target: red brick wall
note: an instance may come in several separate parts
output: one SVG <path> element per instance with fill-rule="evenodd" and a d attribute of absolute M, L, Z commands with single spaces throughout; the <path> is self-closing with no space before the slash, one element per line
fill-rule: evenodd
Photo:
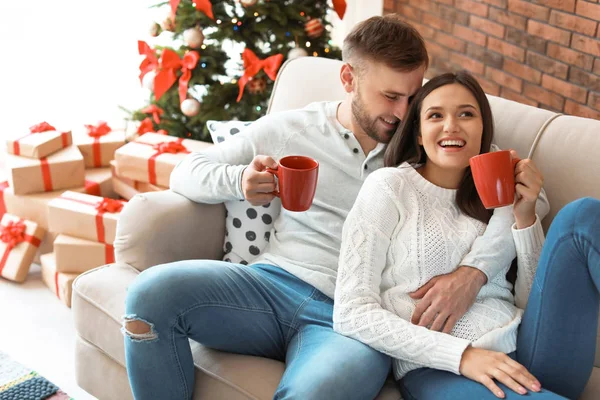
<path fill-rule="evenodd" d="M 384 13 L 397 13 L 416 27 L 426 40 L 431 60 L 427 78 L 443 72 L 467 69 L 475 75 L 487 93 L 535 106 L 568 114 L 600 119 L 600 0 L 384 0 Z"/>

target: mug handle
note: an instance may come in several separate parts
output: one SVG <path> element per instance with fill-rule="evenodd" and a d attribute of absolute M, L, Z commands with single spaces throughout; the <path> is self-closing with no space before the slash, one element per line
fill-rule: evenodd
<path fill-rule="evenodd" d="M 279 173 L 278 175 L 279 170 L 278 169 L 274 169 L 267 167 L 266 168 L 266 172 L 271 173 L 275 178 L 276 176 L 278 181 L 279 179 Z M 270 193 L 277 197 L 280 197 L 280 195 L 279 191 L 276 190 Z"/>

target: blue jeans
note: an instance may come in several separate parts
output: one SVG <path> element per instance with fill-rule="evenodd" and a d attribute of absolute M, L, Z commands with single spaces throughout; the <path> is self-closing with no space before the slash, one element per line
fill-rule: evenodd
<path fill-rule="evenodd" d="M 286 362 L 286 368 L 274 398 L 279 399 L 345 399 L 372 399 L 378 394 L 390 371 L 392 359 L 355 340 L 335 333 L 332 327 L 333 301 L 315 288 L 278 267 L 258 264 L 246 266 L 217 261 L 196 260 L 179 262 L 157 266 L 142 272 L 129 288 L 126 301 L 126 319 L 138 319 L 153 327 L 149 334 L 133 336 L 129 333 L 125 333 L 125 352 L 128 375 L 135 399 L 191 399 L 194 385 L 194 367 L 188 337 L 212 349 L 235 353 L 269 358 Z"/>
<path fill-rule="evenodd" d="M 574 400 L 580 396 L 590 376 L 593 367 L 596 345 L 596 334 L 598 325 L 600 276 L 600 200 L 585 198 L 569 203 L 558 213 L 550 227 L 542 252 L 537 271 L 518 335 L 516 354 L 510 355 L 528 369 L 542 384 L 544 390 L 538 393 L 528 392 L 533 399 L 559 399 L 564 397 Z M 497 399 L 485 386 L 466 378 L 444 371 L 424 368 L 409 372 L 398 384 L 405 399 Z M 524 398 L 500 383 L 507 400 Z"/>

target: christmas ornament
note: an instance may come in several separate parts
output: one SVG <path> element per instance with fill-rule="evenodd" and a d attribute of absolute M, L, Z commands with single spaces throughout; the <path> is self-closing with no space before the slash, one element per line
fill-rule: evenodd
<path fill-rule="evenodd" d="M 151 91 L 155 90 L 154 89 L 154 80 L 156 75 L 155 71 L 149 71 L 143 76 L 142 81 L 142 87 Z"/>
<path fill-rule="evenodd" d="M 204 42 L 205 37 L 202 31 L 199 27 L 196 27 L 187 29 L 183 32 L 183 39 L 187 46 L 196 49 L 201 47 Z"/>
<path fill-rule="evenodd" d="M 324 27 L 320 19 L 310 19 L 305 25 L 305 31 L 308 37 L 312 38 L 316 38 L 320 37 L 323 33 L 324 29 Z"/>
<path fill-rule="evenodd" d="M 165 18 L 161 24 L 162 29 L 166 31 L 174 32 L 176 27 L 175 22 L 175 14 L 169 13 L 166 18 Z"/>
<path fill-rule="evenodd" d="M 241 100 L 245 86 L 251 78 L 253 78 L 262 68 L 270 79 L 275 80 L 277 75 L 277 72 L 283 60 L 283 54 L 277 54 L 269 57 L 263 60 L 259 59 L 254 52 L 247 48 L 242 52 L 242 57 L 244 65 L 244 75 L 238 80 L 239 92 L 237 102 Z M 266 81 L 264 86 L 266 87 Z"/>
<path fill-rule="evenodd" d="M 245 7 L 247 7 L 255 5 L 257 2 L 257 0 L 240 0 L 240 3 Z"/>
<path fill-rule="evenodd" d="M 193 99 L 185 99 L 181 104 L 181 110 L 183 114 L 189 117 L 193 117 L 197 115 L 199 113 L 200 109 L 200 104 L 197 100 Z"/>
<path fill-rule="evenodd" d="M 332 1 L 334 9 L 338 15 L 340 19 L 343 19 L 346 9 L 347 5 L 345 0 L 334 0 Z"/>
<path fill-rule="evenodd" d="M 263 93 L 266 89 L 267 85 L 266 79 L 263 77 L 259 77 L 261 78 L 254 78 L 248 82 L 247 87 L 248 87 L 248 91 L 252 94 L 259 94 Z"/>
<path fill-rule="evenodd" d="M 161 28 L 159 24 L 155 22 L 152 22 L 152 24 L 149 29 L 149 32 L 150 36 L 155 37 L 157 37 L 161 32 Z"/>
<path fill-rule="evenodd" d="M 288 59 L 291 60 L 296 58 L 308 56 L 308 52 L 305 49 L 297 47 L 298 48 L 291 49 L 288 53 Z"/>

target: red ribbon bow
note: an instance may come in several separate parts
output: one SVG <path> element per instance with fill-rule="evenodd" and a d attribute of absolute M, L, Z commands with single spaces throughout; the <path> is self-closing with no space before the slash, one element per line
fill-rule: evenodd
<path fill-rule="evenodd" d="M 18 221 L 16 222 L 11 220 L 5 225 L 0 227 L 0 240 L 5 243 L 11 249 L 20 243 L 25 241 L 25 234 L 26 226 L 23 221 Z"/>
<path fill-rule="evenodd" d="M 346 1 L 344 0 L 333 0 L 333 6 L 340 19 L 343 19 L 346 9 Z"/>
<path fill-rule="evenodd" d="M 214 20 L 214 16 L 212 10 L 212 3 L 208 0 L 194 0 L 193 3 L 196 9 L 202 12 L 206 15 L 211 19 Z M 170 0 L 170 4 L 172 13 L 172 15 L 175 15 L 179 4 L 181 0 Z"/>
<path fill-rule="evenodd" d="M 145 57 L 140 64 L 139 68 L 140 70 L 140 82 L 142 83 L 144 77 L 147 73 L 156 69 L 158 65 L 158 59 L 156 53 L 146 42 L 142 41 L 138 41 L 138 51 L 140 55 L 145 55 Z"/>
<path fill-rule="evenodd" d="M 161 108 L 153 104 L 142 109 L 142 112 L 148 114 L 152 114 L 154 121 L 158 124 L 160 124 L 160 117 L 164 112 Z"/>
<path fill-rule="evenodd" d="M 141 136 L 149 132 L 154 132 L 154 127 L 151 119 L 150 118 L 146 118 L 142 121 L 141 121 L 140 125 L 137 130 L 137 133 Z"/>
<path fill-rule="evenodd" d="M 99 211 L 100 212 L 117 213 L 121 211 L 123 207 L 123 203 L 121 201 L 113 199 L 107 198 L 103 198 L 102 201 L 95 205 L 95 209 Z"/>
<path fill-rule="evenodd" d="M 105 121 L 100 121 L 97 126 L 91 125 L 85 125 L 87 132 L 88 136 L 93 137 L 94 141 L 92 146 L 94 159 L 94 167 L 98 168 L 102 166 L 101 152 L 100 137 L 104 136 L 111 132 L 112 130 Z"/>
<path fill-rule="evenodd" d="M 153 155 L 149 157 L 148 162 L 148 171 L 149 183 L 157 186 L 156 165 L 156 158 L 162 154 L 168 153 L 172 154 L 183 153 L 189 153 L 190 151 L 182 144 L 183 138 L 179 138 L 174 141 L 162 142 L 154 144 L 141 141 L 135 141 L 139 144 L 151 146 L 156 151 Z"/>
<path fill-rule="evenodd" d="M 34 125 L 29 128 L 31 133 L 40 133 L 48 131 L 56 131 L 56 128 L 46 122 L 42 122 L 35 125 Z"/>
<path fill-rule="evenodd" d="M 238 84 L 240 88 L 237 102 L 239 102 L 243 96 L 244 88 L 248 81 L 258 73 L 262 68 L 267 75 L 272 80 L 276 80 L 277 72 L 283 60 L 283 55 L 279 54 L 269 57 L 263 60 L 259 59 L 254 52 L 246 48 L 243 53 L 242 56 L 244 64 L 244 75 L 239 79 Z"/>
<path fill-rule="evenodd" d="M 186 152 L 187 150 L 185 146 L 181 142 L 175 141 L 171 141 L 167 142 L 163 142 L 153 145 L 153 149 L 157 151 L 158 154 L 168 153 L 175 154 L 182 152 Z"/>
<path fill-rule="evenodd" d="M 195 68 L 200 58 L 199 52 L 193 51 L 186 52 L 182 60 L 172 49 L 164 49 L 159 60 L 159 70 L 154 80 L 154 92 L 157 102 L 167 90 L 174 84 L 177 79 L 176 71 L 180 69 L 183 71 L 179 81 L 179 91 L 180 103 L 184 101 L 187 97 L 187 93 L 188 85 L 192 75 L 191 71 Z"/>

